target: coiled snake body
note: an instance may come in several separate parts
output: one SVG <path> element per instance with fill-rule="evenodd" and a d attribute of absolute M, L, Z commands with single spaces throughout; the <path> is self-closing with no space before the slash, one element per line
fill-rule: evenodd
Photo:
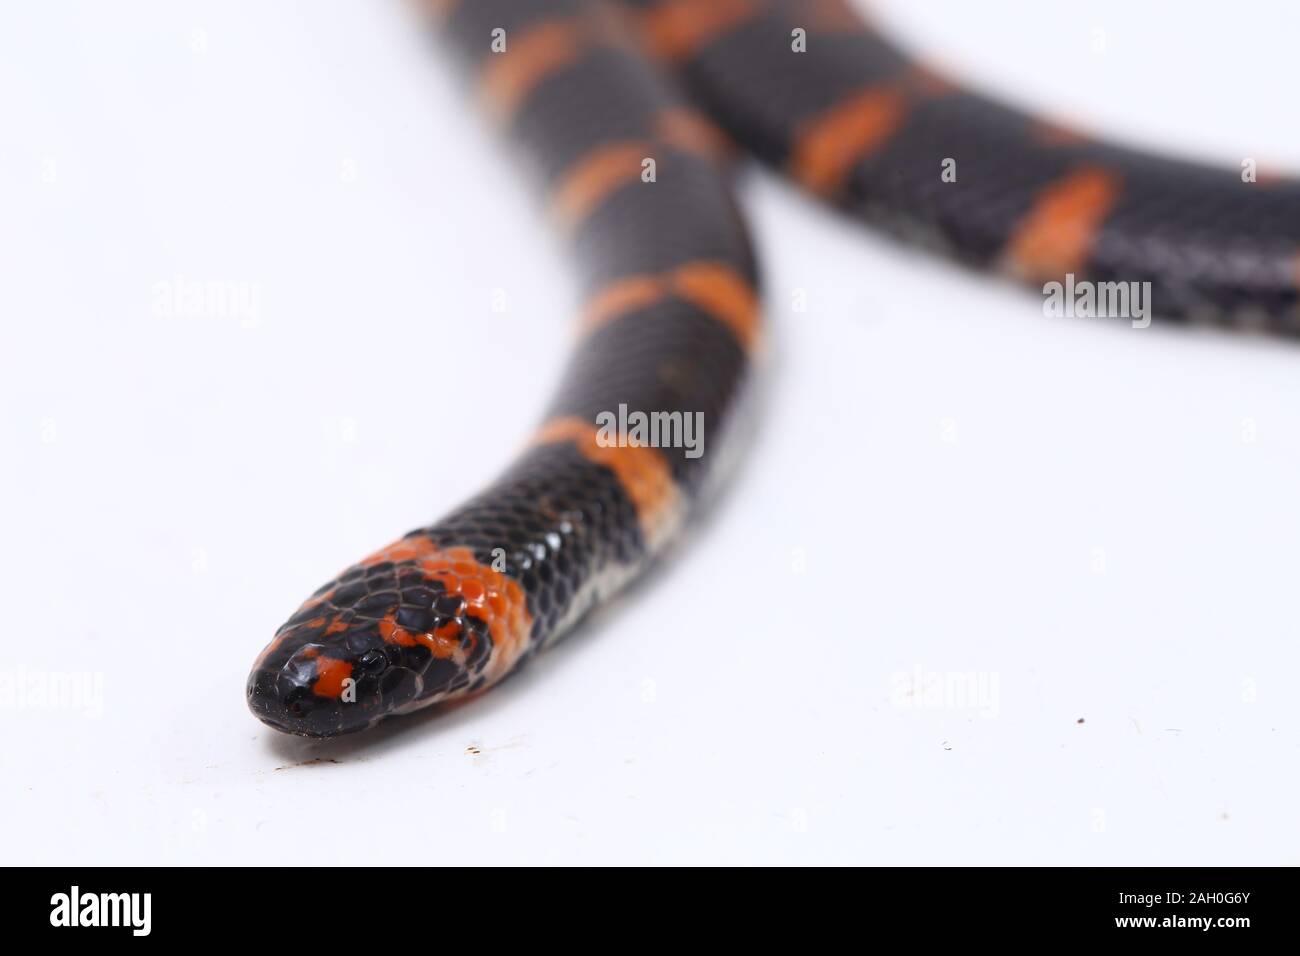
<path fill-rule="evenodd" d="M 503 678 L 641 570 L 669 544 L 720 471 L 734 414 L 762 338 L 757 269 L 746 229 L 728 188 L 728 167 L 743 148 L 850 214 L 917 238 L 965 262 L 1037 283 L 1063 279 L 1148 283 L 1157 316 L 1250 325 L 1289 334 L 1300 330 L 1300 184 L 1155 157 L 1101 142 L 1010 109 L 943 78 L 902 53 L 841 0 L 427 0 L 421 5 L 468 68 L 492 111 L 538 167 L 551 211 L 575 252 L 586 302 L 577 350 L 531 444 L 492 485 L 437 523 L 413 532 L 349 568 L 321 588 L 282 626 L 254 665 L 247 687 L 250 708 L 280 731 L 324 737 L 362 729 L 387 716 L 470 695 Z M 703 423 L 703 444 L 651 441 L 607 428 L 635 419 L 638 412 L 680 437 L 693 422 Z M 956 182 L 940 175 L 950 158 L 961 163 Z"/>

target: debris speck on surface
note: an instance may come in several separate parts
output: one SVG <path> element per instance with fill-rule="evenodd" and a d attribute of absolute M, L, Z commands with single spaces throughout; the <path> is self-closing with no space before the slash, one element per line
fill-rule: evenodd
<path fill-rule="evenodd" d="M 341 762 L 333 758 L 318 757 L 296 763 L 282 766 L 275 768 L 276 773 L 282 770 L 324 764 L 338 764 Z"/>

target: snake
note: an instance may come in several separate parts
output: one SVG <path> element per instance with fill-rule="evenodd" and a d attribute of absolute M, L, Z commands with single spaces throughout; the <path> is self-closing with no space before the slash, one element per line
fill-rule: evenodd
<path fill-rule="evenodd" d="M 845 0 L 420 0 L 420 20 L 460 65 L 470 92 L 532 166 L 546 212 L 573 255 L 582 304 L 567 369 L 522 451 L 491 484 L 442 518 L 381 548 L 322 586 L 280 627 L 252 667 L 245 691 L 252 714 L 280 732 L 323 738 L 363 730 L 391 716 L 473 698 L 514 672 L 664 555 L 716 493 L 743 443 L 739 422 L 765 348 L 759 263 L 732 185 L 741 162 L 752 156 L 841 213 L 974 268 L 1034 286 L 1055 281 L 1144 283 L 1160 320 L 1219 324 L 1293 336 L 1300 328 L 1300 182 L 1268 172 L 1212 166 L 1145 152 L 1015 108 L 953 79 L 898 45 L 864 12 Z"/>

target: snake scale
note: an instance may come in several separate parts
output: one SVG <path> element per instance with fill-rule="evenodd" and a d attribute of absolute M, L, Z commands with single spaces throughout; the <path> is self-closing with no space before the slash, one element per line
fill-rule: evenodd
<path fill-rule="evenodd" d="M 737 159 L 750 153 L 842 211 L 975 266 L 1037 284 L 1057 280 L 1146 283 L 1157 316 L 1296 333 L 1300 328 L 1300 182 L 1267 175 L 1246 183 L 1239 170 L 1213 168 L 1130 150 L 1020 112 L 962 86 L 902 52 L 845 0 L 422 0 L 420 8 L 496 119 L 536 168 L 550 212 L 578 263 L 585 306 L 563 383 L 526 448 L 494 483 L 436 523 L 416 530 L 345 570 L 299 607 L 257 659 L 246 686 L 253 714 L 279 731 L 326 737 L 364 729 L 391 715 L 473 695 L 505 677 L 641 571 L 668 546 L 725 469 L 728 442 L 762 339 L 758 269 L 747 230 L 728 185 Z M 698 421 L 706 442 L 652 441 L 630 425 L 638 412 L 678 437 Z M 960 161 L 960 178 L 940 175 L 951 158 Z"/>

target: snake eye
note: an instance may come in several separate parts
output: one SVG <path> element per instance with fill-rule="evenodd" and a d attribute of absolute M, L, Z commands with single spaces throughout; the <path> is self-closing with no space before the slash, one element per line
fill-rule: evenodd
<path fill-rule="evenodd" d="M 357 662 L 357 669 L 363 673 L 378 675 L 388 666 L 388 661 L 385 655 L 379 650 L 371 650 L 361 655 Z"/>

